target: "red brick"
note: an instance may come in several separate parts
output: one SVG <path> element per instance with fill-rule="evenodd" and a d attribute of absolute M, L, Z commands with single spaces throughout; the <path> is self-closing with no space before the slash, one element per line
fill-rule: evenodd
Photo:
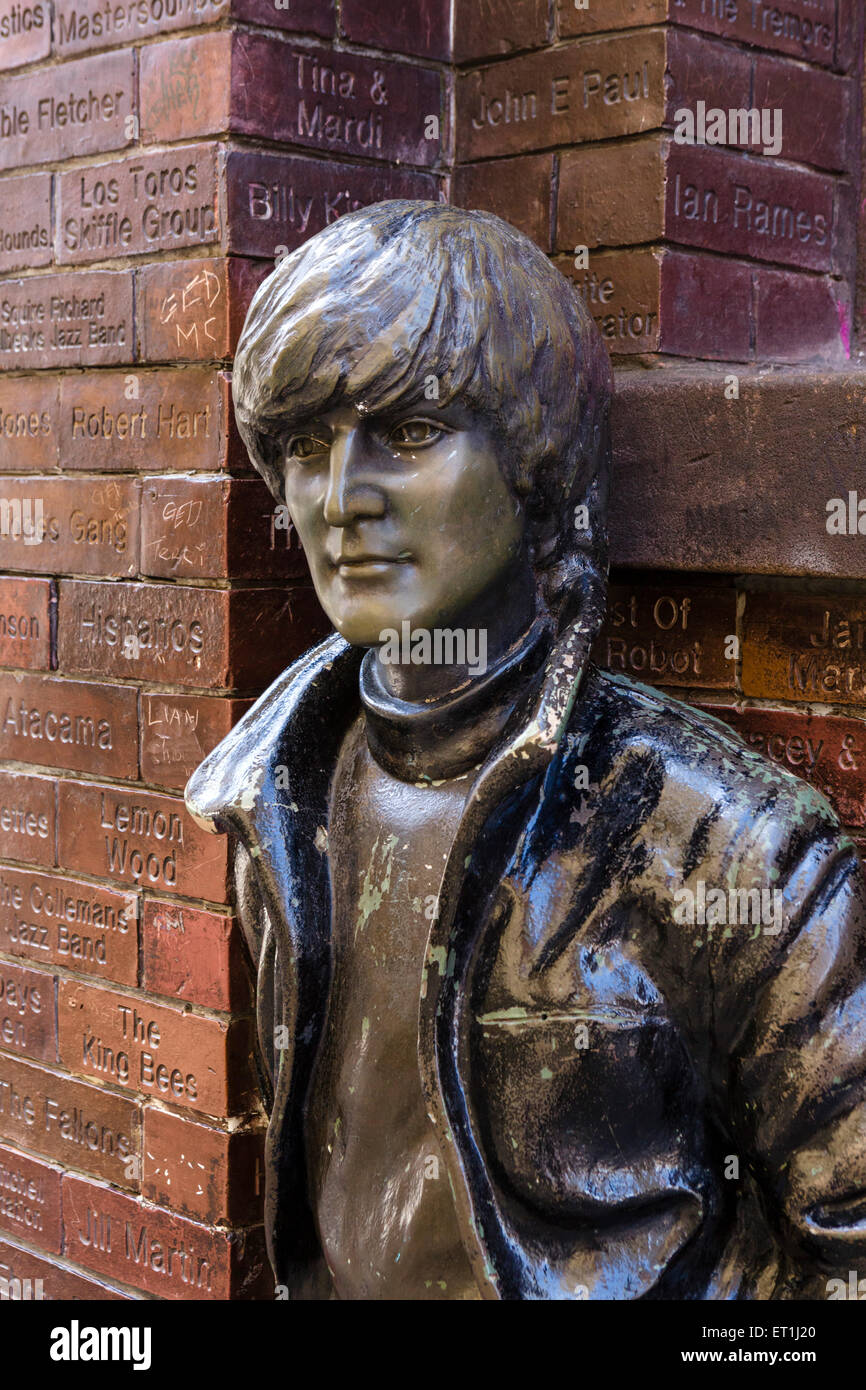
<path fill-rule="evenodd" d="M 776 708 L 750 708 L 706 705 L 709 711 L 732 725 L 746 743 L 784 768 L 814 785 L 830 800 L 843 823 L 852 826 L 866 826 L 866 725 L 860 720 L 828 715 L 820 716 Z"/>
<path fill-rule="evenodd" d="M 19 668 L 48 670 L 51 659 L 51 624 L 54 605 L 54 591 L 50 581 L 36 578 L 9 578 L 0 576 L 0 664 Z"/>
<path fill-rule="evenodd" d="M 0 199 L 4 208 L 3 225 L 0 235 L 0 272 L 43 267 L 52 263 L 51 174 L 32 173 L 21 177 L 3 179 L 0 183 Z"/>
<path fill-rule="evenodd" d="M 263 1133 L 261 1129 L 230 1132 L 193 1122 L 188 1118 L 147 1106 L 143 1147 L 142 1194 L 145 1199 L 174 1209 L 189 1217 L 210 1223 L 247 1224 L 261 1220 L 264 1198 Z"/>
<path fill-rule="evenodd" d="M 216 258 L 154 263 L 138 270 L 137 321 L 140 358 L 147 361 L 207 361 L 226 358 L 233 352 L 252 297 L 261 282 L 272 269 L 270 265 L 243 259 Z"/>
<path fill-rule="evenodd" d="M 76 374 L 62 377 L 60 384 L 59 422 L 51 415 L 64 469 L 119 470 L 139 472 L 194 468 L 198 470 L 224 469 L 230 462 L 228 430 L 218 373 L 200 368 L 142 371 L 128 367 L 123 371 Z"/>
<path fill-rule="evenodd" d="M 127 271 L 89 271 L 84 273 L 40 276 L 2 283 L 0 292 L 0 338 L 0 365 L 5 369 L 18 369 L 115 364 L 129 357 L 133 343 L 132 274 Z"/>
<path fill-rule="evenodd" d="M 55 783 L 53 779 L 15 773 L 0 769 L 0 856 L 48 866 L 55 865 Z"/>
<path fill-rule="evenodd" d="M 225 168 L 228 249 L 235 254 L 274 258 L 280 246 L 290 251 L 346 213 L 393 197 L 438 201 L 440 184 L 435 174 L 323 160 L 295 154 L 280 154 L 259 150 L 231 150 L 228 155 Z"/>
<path fill-rule="evenodd" d="M 402 53 L 443 61 L 450 57 L 451 0 L 419 0 L 415 3 L 384 6 L 377 0 L 341 0 L 340 19 L 340 34 L 351 42 L 390 53 Z M 459 14 L 455 17 L 455 31 L 465 21 L 467 16 Z"/>
<path fill-rule="evenodd" d="M 268 1273 L 261 1228 L 235 1233 L 201 1224 L 98 1185 L 68 1176 L 63 1178 L 64 1250 L 67 1256 L 97 1273 L 106 1275 L 161 1298 L 222 1300 L 267 1297 L 274 1287 Z"/>
<path fill-rule="evenodd" d="M 748 593 L 743 621 L 742 684 L 744 694 L 770 698 L 840 704 L 866 704 L 866 599 L 856 594 L 805 595 L 786 593 Z"/>
<path fill-rule="evenodd" d="M 63 780 L 59 789 L 59 857 L 63 867 L 158 891 L 176 892 L 216 902 L 225 901 L 228 856 L 225 837 L 210 836 L 191 820 L 181 799 L 132 787 L 124 788 Z"/>
<path fill-rule="evenodd" d="M 250 1008 L 250 972 L 236 919 L 174 902 L 149 899 L 145 902 L 142 929 L 142 987 L 153 993 L 175 998 L 203 1007 L 228 1011 Z"/>
<path fill-rule="evenodd" d="M 10 1298 L 16 1298 L 50 1301 L 66 1301 L 129 1300 L 131 1296 L 102 1282 L 85 1276 L 78 1271 L 41 1258 L 28 1249 L 24 1249 L 0 1239 L 0 1281 L 6 1280 L 10 1287 Z"/>
<path fill-rule="evenodd" d="M 5 0 L 0 9 L 0 71 L 7 71 L 43 59 L 49 55 L 51 47 L 51 13 L 47 0 L 38 0 L 34 3 L 22 5 L 19 0 Z"/>
<path fill-rule="evenodd" d="M 311 33 L 329 39 L 334 36 L 336 28 L 335 0 L 292 0 L 288 6 L 278 9 L 272 0 L 232 0 L 231 11 L 232 15 L 252 23 L 257 23 L 271 28 L 277 27 L 295 32 Z"/>
<path fill-rule="evenodd" d="M 58 965 L 96 977 L 133 985 L 138 983 L 137 895 L 52 874 L 16 869 L 0 865 L 0 950 L 43 966 Z"/>
<path fill-rule="evenodd" d="M 140 696 L 140 752 L 142 781 L 182 791 L 195 768 L 226 735 L 252 702 L 221 697 L 166 694 L 151 694 L 142 692 Z"/>
<path fill-rule="evenodd" d="M 610 586 L 607 618 L 594 650 L 594 657 L 602 667 L 636 678 L 652 685 L 713 688 L 734 688 L 735 662 L 725 656 L 726 638 L 736 633 L 736 595 L 734 589 L 694 588 L 673 583 L 665 587 L 617 584 Z"/>
<path fill-rule="evenodd" d="M 200 136 L 210 137 L 229 130 L 229 104 L 232 37 L 230 32 L 225 31 L 149 45 L 139 51 L 139 74 L 141 137 L 144 144 Z"/>
<path fill-rule="evenodd" d="M 759 109 L 782 109 L 782 157 L 831 170 L 852 171 L 856 163 L 858 146 L 855 119 L 857 107 L 857 97 L 854 79 L 841 77 L 812 68 L 805 68 L 791 61 L 761 55 L 756 57 L 754 95 L 750 104 Z"/>
<path fill-rule="evenodd" d="M 10 504 L 8 528 L 0 537 L 0 564 L 4 569 L 126 577 L 138 572 L 139 482 L 131 479 L 107 480 L 98 476 L 89 478 L 4 477 L 0 483 L 3 496 Z"/>
<path fill-rule="evenodd" d="M 544 250 L 551 250 L 551 188 L 553 177 L 554 155 L 540 154 L 461 166 L 453 172 L 451 201 L 458 207 L 485 210 L 503 218 L 522 231 Z M 519 200 L 514 194 L 519 189 Z"/>
<path fill-rule="evenodd" d="M 102 1087 L 97 1087 L 0 1053 L 0 1136 L 68 1167 L 81 1169 L 126 1188 L 140 1187 L 140 1147 L 141 1133 L 139 1107 L 128 1098 Z"/>
<path fill-rule="evenodd" d="M 321 47 L 295 47 L 259 33 L 240 33 L 233 37 L 230 130 L 237 133 L 305 147 L 343 158 L 361 157 L 424 166 L 434 165 L 440 158 L 440 140 L 425 138 L 425 124 L 431 116 L 443 121 L 442 86 L 439 73 L 408 64 Z M 178 137 L 188 132 L 175 128 Z"/>
<path fill-rule="evenodd" d="M 0 961 L 0 1047 L 28 1058 L 54 1064 L 57 1060 L 57 1045 L 55 1003 L 55 976 Z"/>
<path fill-rule="evenodd" d="M 4 169 L 121 149 L 133 141 L 128 117 L 133 114 L 133 53 L 119 51 L 82 59 L 61 68 L 55 67 L 24 75 L 0 76 L 0 168 Z"/>
<path fill-rule="evenodd" d="M 57 378 L 44 376 L 22 377 L 5 374 L 0 380 L 0 467 L 18 470 L 35 469 L 48 470 L 56 467 L 58 462 L 57 432 L 59 401 Z"/>
<path fill-rule="evenodd" d="M 58 1048 L 62 1064 L 75 1072 L 139 1092 L 144 1096 L 218 1117 L 239 1113 L 254 1099 L 254 1084 L 250 1062 L 250 1020 L 207 1017 L 87 983 L 62 978 L 58 989 Z"/>
<path fill-rule="evenodd" d="M 594 40 L 503 61 L 457 77 L 456 137 L 458 162 L 464 163 L 479 159 L 637 133 L 660 126 L 665 112 L 664 80 L 667 40 L 663 31 L 645 31 Z M 619 83 L 620 100 L 605 101 L 604 92 L 607 79 Z M 637 99 L 626 101 L 621 97 L 624 75 L 638 94 Z"/>
<path fill-rule="evenodd" d="M 71 264 L 164 251 L 219 242 L 221 234 L 216 176 L 216 147 L 195 145 L 154 154 L 134 154 L 124 159 L 58 174 L 56 260 Z"/>
<path fill-rule="evenodd" d="M 55 7 L 55 52 L 62 57 L 119 44 L 128 45 L 140 39 L 158 36 L 176 29 L 215 23 L 226 16 L 229 7 L 224 0 L 191 0 L 168 7 L 155 3 L 106 5 L 104 0 L 57 0 Z"/>
<path fill-rule="evenodd" d="M 138 772 L 136 691 L 127 687 L 7 673 L 0 675 L 0 757 L 8 760 L 83 771 L 91 774 L 136 779 Z"/>
<path fill-rule="evenodd" d="M 263 481 L 177 476 L 150 480 L 142 488 L 142 574 L 159 577 L 183 579 L 215 578 L 286 579 L 307 575 L 308 570 L 293 529 L 276 523 L 286 521 L 285 509 L 278 515 L 275 502 Z"/>
<path fill-rule="evenodd" d="M 5 1146 L 0 1146 L 0 1228 L 4 1233 L 19 1237 L 55 1254 L 60 1254 L 62 1245 L 60 1169 Z M 4 1241 L 0 1243 L 0 1277 L 10 1277 L 2 1267 Z"/>
<path fill-rule="evenodd" d="M 841 363 L 850 356 L 851 330 L 851 310 L 847 287 L 825 276 L 812 276 L 762 267 L 756 275 L 755 330 L 755 350 L 758 359 L 791 362 L 815 360 L 835 360 Z"/>
<path fill-rule="evenodd" d="M 131 584 L 62 580 L 58 626 L 60 664 L 68 673 L 126 677 L 205 689 L 259 689 L 330 630 L 311 588 L 219 590 L 177 585 Z"/>

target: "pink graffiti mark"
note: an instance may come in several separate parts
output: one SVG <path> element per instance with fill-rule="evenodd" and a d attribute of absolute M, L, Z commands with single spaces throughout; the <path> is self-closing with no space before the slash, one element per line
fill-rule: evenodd
<path fill-rule="evenodd" d="M 845 306 L 841 303 L 837 303 L 836 307 L 839 320 L 839 335 L 845 351 L 846 358 L 850 359 L 851 354 L 850 341 L 850 324 L 848 315 Z"/>

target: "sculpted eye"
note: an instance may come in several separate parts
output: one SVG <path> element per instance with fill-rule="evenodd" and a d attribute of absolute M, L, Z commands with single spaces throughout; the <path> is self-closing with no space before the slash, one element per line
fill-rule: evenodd
<path fill-rule="evenodd" d="M 313 458 L 329 452 L 330 446 L 327 442 L 316 436 L 305 434 L 291 437 L 288 442 L 286 452 L 287 458 L 293 458 L 300 461 L 307 461 Z"/>
<path fill-rule="evenodd" d="M 399 447 L 406 448 L 419 448 L 435 443 L 442 437 L 444 430 L 431 422 L 421 419 L 406 421 L 392 429 L 389 435 L 389 442 Z"/>

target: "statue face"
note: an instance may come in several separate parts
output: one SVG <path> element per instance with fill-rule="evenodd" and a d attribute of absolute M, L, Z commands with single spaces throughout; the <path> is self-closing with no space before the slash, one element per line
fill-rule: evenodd
<path fill-rule="evenodd" d="M 483 420 L 455 402 L 445 407 L 425 402 L 423 406 L 382 414 L 364 413 L 350 403 L 297 427 L 287 438 L 284 457 L 286 503 L 306 554 L 319 600 L 338 633 L 355 646 L 377 646 L 385 629 L 398 629 L 405 619 L 416 629 L 479 624 L 512 570 L 532 571 L 525 547 L 524 511 L 508 487 L 501 464 L 502 447 Z"/>

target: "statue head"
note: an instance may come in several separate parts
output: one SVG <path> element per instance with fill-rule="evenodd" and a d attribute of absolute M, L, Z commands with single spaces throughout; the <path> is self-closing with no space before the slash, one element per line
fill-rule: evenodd
<path fill-rule="evenodd" d="M 561 627 L 576 615 L 597 623 L 604 605 L 611 368 L 594 322 L 567 280 L 529 239 L 492 214 L 427 202 L 392 201 L 342 217 L 283 259 L 252 300 L 236 355 L 232 381 L 237 421 L 251 458 L 277 500 L 285 502 L 307 557 L 320 602 L 334 625 L 352 644 L 375 647 L 382 633 L 408 619 L 415 628 L 497 622 L 506 611 L 527 622 L 546 609 Z"/>

